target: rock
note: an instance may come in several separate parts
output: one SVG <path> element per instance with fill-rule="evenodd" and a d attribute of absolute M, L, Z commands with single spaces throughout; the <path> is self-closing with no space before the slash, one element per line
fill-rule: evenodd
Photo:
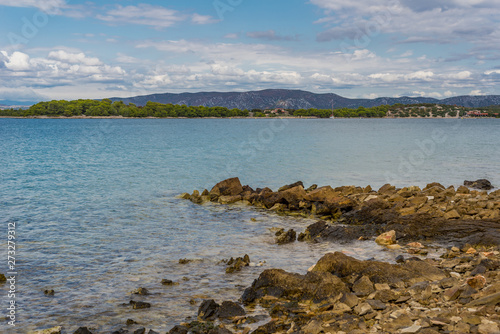
<path fill-rule="evenodd" d="M 132 333 L 135 334 L 144 334 L 146 333 L 146 329 L 144 328 L 140 328 L 136 330 Z"/>
<path fill-rule="evenodd" d="M 374 298 L 375 299 L 379 300 L 384 303 L 395 301 L 399 298 L 399 294 L 391 290 L 380 290 L 375 293 Z"/>
<path fill-rule="evenodd" d="M 417 333 L 422 327 L 420 325 L 414 324 L 412 326 L 404 328 L 402 328 L 400 332 L 403 333 Z"/>
<path fill-rule="evenodd" d="M 291 229 L 286 232 L 281 233 L 276 236 L 275 239 L 276 243 L 279 244 L 293 243 L 296 239 L 296 232 L 292 229 Z"/>
<path fill-rule="evenodd" d="M 498 292 L 475 300 L 471 302 L 466 305 L 468 307 L 480 306 L 485 305 L 495 305 L 499 303 L 500 303 L 500 292 Z"/>
<path fill-rule="evenodd" d="M 383 194 L 390 194 L 395 192 L 396 191 L 396 187 L 389 184 L 386 184 L 379 188 L 378 193 Z"/>
<path fill-rule="evenodd" d="M 486 280 L 484 276 L 480 275 L 477 275 L 473 277 L 467 279 L 466 283 L 471 287 L 474 289 L 478 290 L 483 288 L 486 284 Z"/>
<path fill-rule="evenodd" d="M 75 334 L 92 334 L 92 332 L 86 327 L 81 327 L 77 329 L 74 333 Z"/>
<path fill-rule="evenodd" d="M 179 285 L 179 283 L 175 282 L 171 281 L 173 280 L 166 279 L 162 279 L 161 284 L 163 285 L 170 286 Z"/>
<path fill-rule="evenodd" d="M 312 272 L 329 272 L 341 278 L 346 277 L 354 273 L 358 275 L 366 275 L 374 283 L 397 283 L 401 281 L 408 281 L 413 283 L 425 280 L 440 280 L 446 277 L 443 272 L 424 261 L 408 261 L 402 265 L 397 265 L 376 261 L 361 261 L 348 256 L 340 252 L 325 254 L 317 263 Z"/>
<path fill-rule="evenodd" d="M 132 292 L 132 294 L 143 295 L 148 295 L 150 294 L 148 289 L 144 288 L 141 287 L 136 290 Z"/>
<path fill-rule="evenodd" d="M 340 293 L 349 291 L 345 283 L 338 277 L 326 272 L 309 272 L 305 275 L 301 275 L 296 273 L 289 273 L 280 269 L 269 269 L 263 271 L 260 275 L 258 279 L 253 282 L 251 287 L 246 289 L 242 297 L 242 301 L 246 304 L 253 302 L 256 299 L 265 296 L 270 296 L 278 298 L 287 298 L 291 300 L 296 300 L 311 299 L 321 301 L 336 296 Z"/>
<path fill-rule="evenodd" d="M 250 259 L 249 257 L 246 253 L 243 257 L 239 257 L 235 259 L 231 257 L 227 262 L 227 267 L 225 271 L 229 274 L 237 271 L 241 271 L 242 268 L 250 265 Z"/>
<path fill-rule="evenodd" d="M 210 194 L 210 195 L 223 196 L 235 196 L 240 194 L 243 192 L 243 188 L 240 182 L 239 178 L 235 177 L 234 178 L 230 178 L 225 180 L 218 183 L 211 189 Z"/>
<path fill-rule="evenodd" d="M 297 181 L 299 182 L 295 182 L 295 183 L 283 186 L 278 189 L 278 192 L 280 192 L 296 187 L 301 186 L 303 188 L 304 186 L 302 181 Z"/>
<path fill-rule="evenodd" d="M 496 334 L 500 333 L 500 329 L 498 324 L 492 321 L 490 321 L 485 319 L 481 321 L 483 322 L 478 326 L 478 332 L 481 334 Z"/>
<path fill-rule="evenodd" d="M 359 300 L 359 299 L 355 294 L 351 293 L 343 293 L 342 296 L 339 301 L 344 304 L 351 308 L 355 307 L 358 304 Z"/>
<path fill-rule="evenodd" d="M 189 328 L 185 326 L 177 325 L 171 329 L 168 333 L 169 334 L 188 334 L 189 330 Z"/>
<path fill-rule="evenodd" d="M 5 283 L 7 280 L 4 274 L 0 274 L 0 284 Z"/>
<path fill-rule="evenodd" d="M 373 311 L 372 307 L 367 303 L 363 303 L 358 305 L 354 308 L 354 312 L 360 316 L 366 315 L 372 311 Z"/>
<path fill-rule="evenodd" d="M 385 310 L 387 307 L 387 305 L 381 301 L 376 299 L 372 299 L 374 300 L 366 300 L 367 303 L 371 306 L 373 310 Z"/>
<path fill-rule="evenodd" d="M 293 203 L 301 201 L 305 198 L 307 194 L 302 185 L 298 185 L 298 186 L 293 187 L 286 190 L 282 191 L 281 192 L 282 197 L 289 203 Z"/>
<path fill-rule="evenodd" d="M 455 210 L 451 210 L 451 211 L 445 213 L 444 216 L 445 219 L 456 219 L 460 218 L 460 214 Z"/>
<path fill-rule="evenodd" d="M 464 186 L 471 188 L 483 190 L 489 190 L 493 189 L 491 182 L 485 179 L 478 179 L 480 180 L 472 181 L 464 181 Z"/>
<path fill-rule="evenodd" d="M 305 200 L 315 202 L 322 202 L 331 201 L 336 199 L 341 196 L 341 193 L 336 191 L 332 188 L 329 186 L 324 186 L 310 192 L 306 194 L 304 198 Z"/>
<path fill-rule="evenodd" d="M 151 329 L 150 329 L 148 333 L 149 334 L 161 334 L 157 332 Z"/>
<path fill-rule="evenodd" d="M 132 319 L 127 319 L 126 324 L 128 326 L 133 325 L 138 323 L 134 320 Z"/>
<path fill-rule="evenodd" d="M 244 316 L 246 313 L 244 309 L 239 305 L 236 303 L 229 301 L 223 301 L 219 309 L 218 316 L 218 317 L 223 319 L 227 318 L 231 318 L 239 316 Z"/>
<path fill-rule="evenodd" d="M 396 263 L 404 263 L 405 261 L 405 259 L 403 255 L 400 255 L 395 258 Z"/>
<path fill-rule="evenodd" d="M 41 330 L 36 331 L 33 333 L 38 334 L 61 334 L 62 328 L 62 326 L 57 326 L 52 328 Z"/>
<path fill-rule="evenodd" d="M 47 296 L 54 296 L 55 292 L 53 289 L 49 289 L 51 290 L 44 290 L 44 294 Z"/>
<path fill-rule="evenodd" d="M 396 240 L 396 232 L 393 230 L 391 230 L 391 231 L 383 233 L 376 238 L 375 241 L 377 244 L 382 245 L 390 245 L 395 244 Z"/>
<path fill-rule="evenodd" d="M 228 196 L 223 195 L 218 198 L 218 202 L 222 204 L 232 204 L 238 202 L 242 200 L 242 196 L 240 195 L 226 195 Z"/>
<path fill-rule="evenodd" d="M 366 276 L 362 276 L 361 278 L 356 281 L 353 285 L 352 289 L 354 293 L 358 296 L 366 296 L 370 294 L 375 291 L 373 284 L 370 279 Z"/>
<path fill-rule="evenodd" d="M 151 304 L 146 302 L 136 301 L 131 300 L 130 303 L 132 305 L 133 309 L 143 309 L 150 308 L 151 306 Z"/>
<path fill-rule="evenodd" d="M 220 306 L 212 299 L 209 300 L 204 300 L 201 304 L 198 310 L 198 318 L 202 320 L 212 320 L 216 318 L 218 314 Z"/>

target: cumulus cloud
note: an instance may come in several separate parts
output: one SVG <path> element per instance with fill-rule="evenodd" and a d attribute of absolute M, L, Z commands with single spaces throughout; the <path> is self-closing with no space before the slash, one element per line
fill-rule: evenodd
<path fill-rule="evenodd" d="M 13 71 L 25 71 L 29 70 L 31 66 L 30 64 L 30 60 L 29 55 L 26 54 L 18 51 L 14 52 L 10 55 L 5 51 L 0 52 L 3 56 L 3 63 L 6 68 Z"/>

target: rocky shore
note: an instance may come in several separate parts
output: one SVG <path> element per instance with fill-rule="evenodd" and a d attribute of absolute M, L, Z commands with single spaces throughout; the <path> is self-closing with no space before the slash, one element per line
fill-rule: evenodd
<path fill-rule="evenodd" d="M 318 220 L 301 231 L 274 229 L 276 245 L 297 242 L 323 242 L 348 243 L 353 241 L 372 242 L 375 246 L 399 250 L 392 263 L 370 260 L 362 261 L 339 252 L 325 254 L 305 273 L 291 273 L 281 269 L 265 269 L 238 300 L 205 299 L 198 307 L 198 311 L 191 319 L 172 328 L 167 334 L 226 334 L 230 333 L 255 334 L 276 333 L 299 334 L 333 333 L 342 334 L 383 333 L 416 333 L 420 334 L 451 333 L 500 334 L 500 190 L 495 190 L 487 180 L 467 181 L 456 189 L 433 182 L 422 189 L 415 186 L 400 188 L 387 184 L 377 190 L 367 187 L 346 186 L 336 188 L 313 185 L 306 189 L 301 181 L 284 186 L 275 192 L 268 188 L 255 189 L 241 184 L 237 177 L 221 181 L 211 189 L 179 196 L 196 204 L 215 203 L 230 205 L 238 202 L 285 215 L 313 218 Z M 234 259 L 224 260 L 226 275 L 242 270 L 251 263 L 251 254 Z M 112 334 L 158 334 L 154 331 L 142 327 L 134 330 L 123 329 Z M 440 258 L 427 256 L 429 247 L 441 247 Z M 44 334 L 61 334 L 61 326 L 38 332 Z M 131 300 L 129 307 L 148 308 L 149 304 Z M 92 333 L 87 327 L 81 327 L 74 333 L 81 334 Z M 148 290 L 139 288 L 134 295 L 148 295 Z M 160 284 L 175 285 L 171 280 L 164 280 Z M 180 264 L 188 263 L 190 259 L 179 259 Z M 131 319 L 127 325 L 135 326 Z"/>
<path fill-rule="evenodd" d="M 209 191 L 200 192 L 196 190 L 191 194 L 185 193 L 180 196 L 195 203 L 217 202 L 223 204 L 230 204 L 240 202 L 280 213 L 285 215 L 300 216 L 320 219 L 317 223 L 311 225 L 298 236 L 299 241 L 324 241 L 347 242 L 359 239 L 369 239 L 392 230 L 396 232 L 397 240 L 402 242 L 421 241 L 435 241 L 452 243 L 460 247 L 468 244 L 472 245 L 495 246 L 500 244 L 500 190 L 486 192 L 493 188 L 487 180 L 465 181 L 470 187 L 480 187 L 482 190 L 461 186 L 456 189 L 452 186 L 446 188 L 438 183 L 432 183 L 421 189 L 415 186 L 400 188 L 387 184 L 374 191 L 370 186 L 364 187 L 346 186 L 334 188 L 327 186 L 320 187 L 313 185 L 306 189 L 301 181 L 281 187 L 277 192 L 267 188 L 252 189 L 248 186 L 242 186 L 238 178 L 231 178 L 218 183 Z"/>
<path fill-rule="evenodd" d="M 500 333 L 500 190 L 487 192 L 493 188 L 487 180 L 467 181 L 457 189 L 433 182 L 422 189 L 413 186 L 399 189 L 388 184 L 377 190 L 352 186 L 334 188 L 313 186 L 306 189 L 301 181 L 287 185 L 274 192 L 270 188 L 255 189 L 241 184 L 237 177 L 219 183 L 209 191 L 186 193 L 180 196 L 198 204 L 213 202 L 228 204 L 241 202 L 285 215 L 302 216 L 319 220 L 300 231 L 276 229 L 276 243 L 305 242 L 347 242 L 358 240 L 373 242 L 392 249 L 402 248 L 408 256 L 398 256 L 393 264 L 373 260 L 361 261 L 338 252 L 324 255 L 307 273 L 299 274 L 276 269 L 265 270 L 242 295 L 236 306 L 240 312 L 229 318 L 220 316 L 222 306 L 213 300 L 206 300 L 200 305 L 197 321 L 176 326 L 168 333 L 343 333 Z M 263 307 L 269 314 L 268 321 L 253 330 L 251 324 L 259 320 L 245 314 L 245 309 L 250 310 Z M 426 243 L 448 245 L 440 259 L 426 258 Z"/>

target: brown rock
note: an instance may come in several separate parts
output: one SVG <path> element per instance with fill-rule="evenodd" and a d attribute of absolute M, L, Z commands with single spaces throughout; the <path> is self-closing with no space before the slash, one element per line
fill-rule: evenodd
<path fill-rule="evenodd" d="M 322 202 L 327 201 L 331 201 L 336 199 L 342 195 L 341 193 L 336 191 L 332 188 L 329 186 L 324 186 L 312 191 L 308 193 L 304 197 L 305 200 L 310 201 L 316 202 L 317 201 Z"/>
<path fill-rule="evenodd" d="M 340 252 L 328 253 L 319 260 L 313 270 L 313 272 L 328 272 L 342 278 L 352 274 L 365 275 L 374 283 L 398 283 L 401 281 L 408 281 L 413 283 L 425 280 L 440 280 L 446 277 L 444 273 L 433 266 L 424 261 L 407 261 L 406 263 L 399 265 L 376 261 L 361 261 L 348 256 Z"/>
<path fill-rule="evenodd" d="M 390 245 L 395 244 L 396 240 L 396 232 L 393 230 L 380 234 L 375 240 L 375 242 L 380 245 Z"/>
<path fill-rule="evenodd" d="M 298 186 L 282 191 L 281 192 L 282 197 L 289 203 L 301 201 L 307 196 L 307 194 L 302 185 L 298 185 Z"/>
<path fill-rule="evenodd" d="M 352 290 L 357 296 L 366 296 L 374 292 L 375 291 L 374 286 L 370 279 L 366 276 L 362 276 L 361 278 L 356 281 L 353 285 Z"/>
<path fill-rule="evenodd" d="M 230 178 L 225 180 L 218 183 L 211 189 L 210 193 L 211 195 L 224 196 L 233 196 L 241 194 L 243 192 L 243 188 L 240 182 L 239 178 L 235 177 L 236 178 Z"/>
<path fill-rule="evenodd" d="M 480 289 L 482 289 L 486 284 L 486 280 L 484 276 L 480 275 L 476 275 L 476 276 L 470 278 L 466 281 L 469 286 L 477 290 Z"/>
<path fill-rule="evenodd" d="M 460 214 L 455 210 L 451 210 L 451 211 L 445 213 L 444 216 L 445 219 L 456 219 L 460 218 Z"/>

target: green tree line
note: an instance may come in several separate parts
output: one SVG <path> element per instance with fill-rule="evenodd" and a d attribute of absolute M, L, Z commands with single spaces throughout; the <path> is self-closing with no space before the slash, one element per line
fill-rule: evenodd
<path fill-rule="evenodd" d="M 391 106 L 385 105 L 369 108 L 361 107 L 354 109 L 350 108 L 330 109 L 318 109 L 314 108 L 293 110 L 289 108 L 282 113 L 276 114 L 261 109 L 243 110 L 235 108 L 178 105 L 149 102 L 144 106 L 137 106 L 132 103 L 126 104 L 120 100 L 114 102 L 109 99 L 99 100 L 80 99 L 71 101 L 59 100 L 38 103 L 26 109 L 14 109 L 0 110 L 0 116 L 29 117 L 38 116 L 63 117 L 82 116 L 112 116 L 135 117 L 156 117 L 160 118 L 171 117 L 199 118 L 204 117 L 276 117 L 289 115 L 296 117 L 310 117 L 327 118 L 333 116 L 337 118 L 350 118 L 354 117 L 373 118 L 378 118 L 390 115 L 397 117 L 406 117 L 413 116 L 428 117 L 445 116 L 446 114 L 455 116 L 458 110 L 460 116 L 464 116 L 469 108 L 430 104 L 407 105 L 397 104 Z M 479 109 L 483 111 L 489 113 L 491 117 L 499 117 L 500 106 L 494 106 Z"/>

